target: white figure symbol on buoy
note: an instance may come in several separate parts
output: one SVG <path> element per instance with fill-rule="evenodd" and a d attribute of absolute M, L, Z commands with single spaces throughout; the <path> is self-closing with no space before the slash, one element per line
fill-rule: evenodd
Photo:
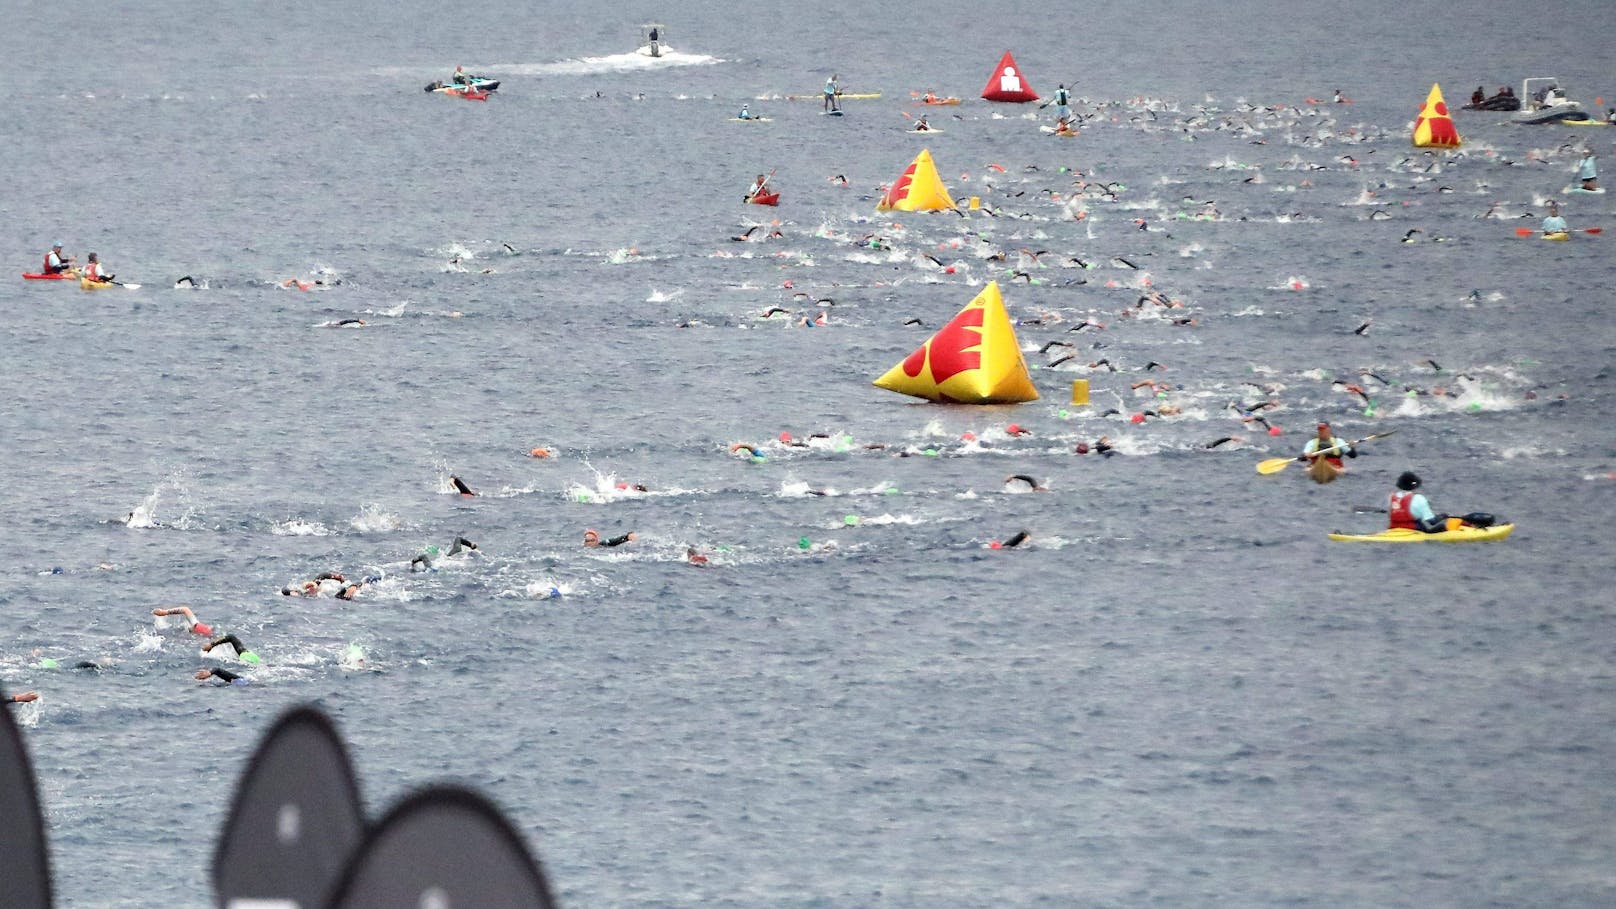
<path fill-rule="evenodd" d="M 1005 67 L 1001 74 L 1000 83 L 1000 90 L 1004 92 L 1020 92 L 1022 89 L 1020 81 L 1013 67 Z"/>

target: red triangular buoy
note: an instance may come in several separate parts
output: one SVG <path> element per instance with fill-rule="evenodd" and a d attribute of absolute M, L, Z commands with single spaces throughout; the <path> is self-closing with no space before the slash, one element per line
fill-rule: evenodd
<path fill-rule="evenodd" d="M 994 71 L 983 91 L 981 96 L 989 101 L 1012 102 L 1024 102 L 1037 101 L 1039 97 L 1022 74 L 1011 53 L 1006 51 Z"/>

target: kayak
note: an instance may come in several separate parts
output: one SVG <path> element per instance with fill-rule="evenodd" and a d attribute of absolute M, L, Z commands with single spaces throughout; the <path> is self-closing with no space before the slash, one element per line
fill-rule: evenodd
<path fill-rule="evenodd" d="M 489 96 L 489 91 L 485 90 L 454 88 L 450 88 L 446 87 L 440 91 L 447 95 L 459 97 L 467 100 L 480 101 L 486 101 Z"/>
<path fill-rule="evenodd" d="M 1345 472 L 1345 468 L 1334 465 L 1328 458 L 1316 458 L 1308 467 L 1308 476 L 1320 485 L 1332 482 Z"/>
<path fill-rule="evenodd" d="M 111 281 L 96 281 L 86 277 L 80 277 L 79 287 L 84 290 L 95 290 L 106 289 L 117 285 Z"/>
<path fill-rule="evenodd" d="M 1571 238 L 1569 232 L 1562 231 L 1543 233 L 1542 239 L 1552 241 L 1567 241 Z"/>
<path fill-rule="evenodd" d="M 1062 137 L 1075 137 L 1079 135 L 1079 131 L 1068 129 L 1062 132 L 1058 127 L 1048 126 L 1041 126 L 1040 131 L 1046 134 Z"/>
<path fill-rule="evenodd" d="M 764 192 L 755 194 L 747 200 L 751 204 L 773 206 L 777 206 L 780 196 L 779 192 L 770 193 Z"/>
<path fill-rule="evenodd" d="M 472 76 L 470 84 L 471 88 L 478 91 L 493 91 L 499 88 L 501 81 L 480 76 Z M 463 83 L 436 81 L 425 86 L 425 90 L 429 92 L 441 92 L 453 89 L 460 89 L 464 87 Z"/>
<path fill-rule="evenodd" d="M 1484 528 L 1468 527 L 1434 533 L 1426 533 L 1411 529 L 1390 529 L 1371 534 L 1353 534 L 1331 533 L 1328 538 L 1333 541 L 1403 543 L 1434 542 L 1456 543 L 1463 542 L 1486 542 L 1503 540 L 1510 536 L 1514 528 L 1512 522 Z"/>
<path fill-rule="evenodd" d="M 733 117 L 728 119 L 728 122 L 737 122 L 750 123 L 755 122 L 764 123 L 773 122 L 772 118 L 764 117 L 749 117 L 747 118 Z"/>
<path fill-rule="evenodd" d="M 27 280 L 70 280 L 79 278 L 79 274 L 75 269 L 70 269 L 60 273 L 49 274 L 45 273 L 22 273 L 22 277 Z"/>
<path fill-rule="evenodd" d="M 929 126 L 925 129 L 909 129 L 904 131 L 923 135 L 942 134 L 944 130 L 934 127 Z"/>
<path fill-rule="evenodd" d="M 959 105 L 962 101 L 956 97 L 944 98 L 922 99 L 920 103 L 934 106 L 946 106 Z"/>

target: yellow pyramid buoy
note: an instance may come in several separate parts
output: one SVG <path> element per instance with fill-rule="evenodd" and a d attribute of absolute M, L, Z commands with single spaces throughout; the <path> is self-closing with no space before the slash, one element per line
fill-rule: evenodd
<path fill-rule="evenodd" d="M 1416 122 L 1413 135 L 1413 146 L 1421 148 L 1439 148 L 1458 149 L 1462 143 L 1441 92 L 1439 85 L 1434 83 Z"/>
<path fill-rule="evenodd" d="M 877 211 L 899 210 L 912 211 L 953 210 L 956 206 L 942 182 L 928 150 L 922 150 L 900 177 L 882 197 L 877 206 Z"/>
<path fill-rule="evenodd" d="M 969 304 L 918 349 L 874 382 L 875 386 L 942 403 L 981 404 L 1019 403 L 1036 400 L 1039 396 L 1032 383 L 996 282 L 990 282 Z"/>

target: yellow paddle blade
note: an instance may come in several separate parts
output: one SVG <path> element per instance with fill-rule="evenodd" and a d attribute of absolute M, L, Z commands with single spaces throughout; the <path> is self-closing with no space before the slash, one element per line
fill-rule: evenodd
<path fill-rule="evenodd" d="M 1262 461 L 1257 466 L 1257 473 L 1264 475 L 1270 475 L 1282 471 L 1294 461 L 1294 458 L 1275 458 Z"/>

